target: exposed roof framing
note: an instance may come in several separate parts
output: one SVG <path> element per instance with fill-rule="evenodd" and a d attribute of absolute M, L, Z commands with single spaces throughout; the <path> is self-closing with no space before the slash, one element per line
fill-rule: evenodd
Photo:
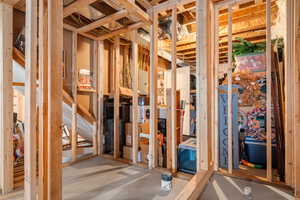
<path fill-rule="evenodd" d="M 64 13 L 64 15 L 62 16 L 66 17 L 74 13 L 79 11 L 81 8 L 93 3 L 97 1 L 98 0 L 76 0 L 76 1 L 72 3 L 66 7 L 65 7 L 63 11 Z"/>
<path fill-rule="evenodd" d="M 137 23 L 130 25 L 114 31 L 113 32 L 102 35 L 96 39 L 98 40 L 102 40 L 113 37 L 118 35 L 123 34 L 127 32 L 130 32 L 132 30 L 137 29 L 143 26 L 145 24 L 142 22 L 137 22 Z"/>
<path fill-rule="evenodd" d="M 121 10 L 111 15 L 107 16 L 104 17 L 89 24 L 77 29 L 77 32 L 80 33 L 87 32 L 92 30 L 96 28 L 106 24 L 110 22 L 111 21 L 115 21 L 124 17 L 127 15 L 128 15 L 128 11 L 124 9 L 125 10 Z"/>
<path fill-rule="evenodd" d="M 235 6 L 233 11 L 232 26 L 232 32 L 233 40 L 234 42 L 238 36 L 254 43 L 265 42 L 266 32 L 266 25 L 265 14 L 266 10 L 264 1 L 249 0 L 245 2 L 245 1 Z M 196 33 L 196 24 L 195 17 L 189 16 L 191 15 L 183 15 L 183 20 L 182 25 L 184 25 L 188 28 L 189 34 L 181 40 L 177 42 L 177 51 L 178 57 L 185 61 L 189 62 L 194 62 L 196 59 Z M 219 44 L 220 60 L 224 61 L 227 55 L 227 42 L 228 10 L 225 8 L 220 8 L 219 13 Z M 274 24 L 277 17 L 277 12 L 278 8 L 276 4 L 276 0 L 272 0 L 272 23 Z M 169 1 L 153 7 L 154 10 L 162 10 L 174 5 Z M 195 3 L 192 2 L 188 4 L 184 4 L 184 10 L 189 10 L 194 12 L 195 7 Z M 170 48 L 170 41 L 166 39 L 163 43 L 162 48 L 168 52 Z M 169 11 L 167 15 L 170 15 Z"/>
<path fill-rule="evenodd" d="M 130 30 L 147 27 L 148 24 L 151 24 L 151 19 L 148 14 L 144 11 L 132 1 L 128 0 L 77 0 L 64 7 L 64 20 L 65 28 L 76 32 L 89 38 L 99 40 L 105 39 L 121 34 L 125 33 Z M 101 17 L 95 18 L 89 18 L 82 14 L 82 8 L 93 8 L 96 12 L 100 13 Z"/>

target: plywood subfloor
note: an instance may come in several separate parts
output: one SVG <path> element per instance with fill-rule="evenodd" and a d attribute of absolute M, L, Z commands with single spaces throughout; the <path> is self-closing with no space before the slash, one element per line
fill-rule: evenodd
<path fill-rule="evenodd" d="M 188 181 L 188 180 L 181 178 L 175 178 L 173 182 L 173 190 L 169 193 L 161 192 L 160 187 L 160 177 L 161 173 L 157 170 L 150 170 L 103 158 L 96 157 L 91 159 L 83 161 L 63 169 L 63 199 L 68 200 L 141 200 L 139 199 L 148 200 L 173 200 L 180 192 L 184 187 Z M 19 200 L 23 199 L 23 192 L 21 191 L 5 199 Z"/>
<path fill-rule="evenodd" d="M 214 174 L 210 180 L 200 199 L 203 200 L 242 200 L 246 199 L 244 195 L 244 188 L 249 186 L 252 190 L 252 199 L 265 200 L 293 200 L 294 198 L 292 192 L 288 190 L 281 188 L 270 186 L 247 180 L 229 177 L 218 174 Z"/>

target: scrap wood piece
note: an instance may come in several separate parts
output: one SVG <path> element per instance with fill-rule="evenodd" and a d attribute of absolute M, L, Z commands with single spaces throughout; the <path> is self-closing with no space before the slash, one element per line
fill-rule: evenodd
<path fill-rule="evenodd" d="M 188 182 L 184 188 L 176 198 L 176 200 L 194 200 L 199 199 L 200 196 L 204 190 L 209 180 L 213 173 L 213 170 L 211 169 L 209 170 L 201 170 L 193 176 L 193 178 Z"/>

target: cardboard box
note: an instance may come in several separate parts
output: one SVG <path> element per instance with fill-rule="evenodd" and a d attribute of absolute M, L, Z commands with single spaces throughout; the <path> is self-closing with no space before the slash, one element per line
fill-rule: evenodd
<path fill-rule="evenodd" d="M 132 146 L 132 123 L 126 123 L 125 126 L 125 139 L 126 137 L 125 141 L 126 139 L 125 143 L 126 141 L 126 146 Z"/>
<path fill-rule="evenodd" d="M 123 158 L 128 160 L 132 160 L 132 147 L 124 146 L 123 147 Z"/>

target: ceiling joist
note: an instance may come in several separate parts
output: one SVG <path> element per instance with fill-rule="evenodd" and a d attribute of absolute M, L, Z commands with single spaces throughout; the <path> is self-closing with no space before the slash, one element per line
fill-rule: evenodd
<path fill-rule="evenodd" d="M 107 16 L 106 16 L 87 25 L 77 29 L 77 32 L 81 33 L 90 31 L 97 28 L 110 22 L 115 21 L 124 17 L 128 15 L 128 11 L 124 9 L 125 10 L 121 10 L 111 15 Z"/>

